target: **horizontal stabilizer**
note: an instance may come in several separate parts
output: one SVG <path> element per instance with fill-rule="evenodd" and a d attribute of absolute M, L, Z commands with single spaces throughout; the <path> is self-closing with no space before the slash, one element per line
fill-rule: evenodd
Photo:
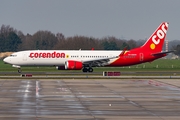
<path fill-rule="evenodd" d="M 154 53 L 151 55 L 157 56 L 170 53 L 175 52 L 173 51 L 166 51 L 158 53 Z"/>

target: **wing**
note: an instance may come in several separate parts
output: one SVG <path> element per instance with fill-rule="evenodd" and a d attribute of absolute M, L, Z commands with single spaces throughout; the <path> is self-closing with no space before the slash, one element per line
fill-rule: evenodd
<path fill-rule="evenodd" d="M 114 56 L 116 57 L 112 57 L 100 59 L 86 60 L 82 61 L 83 65 L 86 66 L 96 67 L 99 66 L 97 67 L 108 65 L 108 62 L 112 59 L 120 57 L 118 56 Z"/>

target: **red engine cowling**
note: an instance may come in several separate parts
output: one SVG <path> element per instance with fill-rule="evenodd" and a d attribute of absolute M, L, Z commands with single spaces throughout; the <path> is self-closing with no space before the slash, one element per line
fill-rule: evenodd
<path fill-rule="evenodd" d="M 81 70 L 83 66 L 82 62 L 70 60 L 68 61 L 66 61 L 65 64 L 65 69 L 70 70 Z"/>

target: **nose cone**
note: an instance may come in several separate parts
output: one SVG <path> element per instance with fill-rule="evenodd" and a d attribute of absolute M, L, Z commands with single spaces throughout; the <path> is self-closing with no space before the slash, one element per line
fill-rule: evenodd
<path fill-rule="evenodd" d="M 4 58 L 3 60 L 5 63 L 9 63 L 10 62 L 10 58 L 8 57 Z"/>

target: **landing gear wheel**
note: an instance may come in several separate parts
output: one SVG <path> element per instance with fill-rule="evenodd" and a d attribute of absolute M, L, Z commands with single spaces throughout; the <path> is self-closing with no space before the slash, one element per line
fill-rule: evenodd
<path fill-rule="evenodd" d="M 93 68 L 89 68 L 88 72 L 89 70 L 89 72 L 93 72 Z"/>
<path fill-rule="evenodd" d="M 87 68 L 83 68 L 82 70 L 83 72 L 87 72 L 89 70 Z"/>
<path fill-rule="evenodd" d="M 19 67 L 18 69 L 18 73 L 21 73 L 22 71 Z"/>
<path fill-rule="evenodd" d="M 93 72 L 93 68 L 89 67 L 89 68 L 86 67 L 81 70 L 84 72 Z"/>

